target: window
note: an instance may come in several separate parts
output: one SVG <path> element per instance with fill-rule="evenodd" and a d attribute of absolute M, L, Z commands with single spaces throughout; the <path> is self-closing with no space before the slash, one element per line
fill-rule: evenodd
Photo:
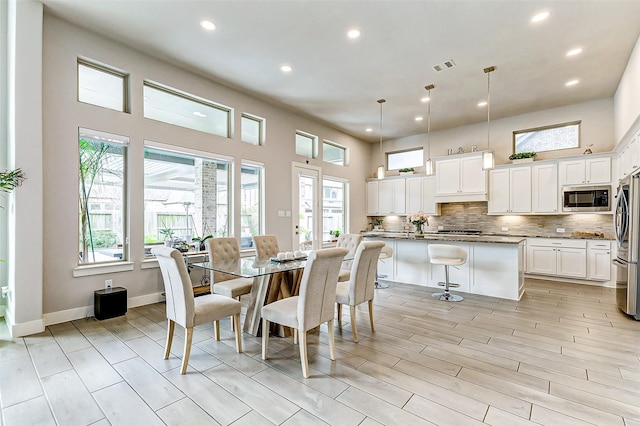
<path fill-rule="evenodd" d="M 263 187 L 263 166 L 259 165 L 243 163 L 241 167 L 241 228 L 240 243 L 241 249 L 253 247 L 252 236 L 264 234 L 263 217 L 264 194 Z"/>
<path fill-rule="evenodd" d="M 124 112 L 128 112 L 128 95 L 127 91 L 128 81 L 128 75 L 105 67 L 78 60 L 78 101 L 102 107 Z"/>
<path fill-rule="evenodd" d="M 332 142 L 328 141 L 323 141 L 323 161 L 328 162 L 339 165 L 346 165 L 346 148 Z"/>
<path fill-rule="evenodd" d="M 335 230 L 341 233 L 348 232 L 346 218 L 347 182 L 336 178 L 323 178 L 323 242 L 332 241 L 335 237 Z"/>
<path fill-rule="evenodd" d="M 229 194 L 228 188 L 230 172 L 232 164 L 230 160 L 213 158 L 202 155 L 185 152 L 178 152 L 160 145 L 147 142 L 144 157 L 144 224 L 145 256 L 149 256 L 152 245 L 164 243 L 183 250 L 198 248 L 192 240 L 196 237 L 201 238 L 211 235 L 215 237 L 228 236 L 230 227 Z"/>
<path fill-rule="evenodd" d="M 80 128 L 79 134 L 79 264 L 86 264 L 124 260 L 128 258 L 126 226 L 126 175 L 127 149 L 130 140 L 126 137 Z"/>
<path fill-rule="evenodd" d="M 144 82 L 144 117 L 155 120 L 224 137 L 230 137 L 230 125 L 231 109 L 201 98 L 148 82 Z"/>
<path fill-rule="evenodd" d="M 529 152 L 537 152 L 548 151 L 579 147 L 580 121 L 572 122 L 532 129 L 522 130 L 513 132 L 514 153 Z"/>
<path fill-rule="evenodd" d="M 241 119 L 241 140 L 244 142 L 250 143 L 254 145 L 261 145 L 264 143 L 265 129 L 265 120 L 261 118 L 247 114 L 243 113 Z"/>
<path fill-rule="evenodd" d="M 416 149 L 398 152 L 388 153 L 387 156 L 388 170 L 396 170 L 404 168 L 421 167 L 424 165 L 424 161 L 423 148 L 418 148 L 420 149 Z"/>
<path fill-rule="evenodd" d="M 315 145 L 317 137 L 312 135 L 297 131 L 295 137 L 295 142 L 296 154 L 302 156 L 309 158 L 315 158 L 314 154 L 315 152 Z"/>

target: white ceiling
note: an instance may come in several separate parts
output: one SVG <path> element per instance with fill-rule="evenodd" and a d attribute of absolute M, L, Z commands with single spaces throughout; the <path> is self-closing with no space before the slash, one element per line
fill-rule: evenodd
<path fill-rule="evenodd" d="M 497 68 L 491 75 L 491 119 L 613 96 L 640 31 L 640 0 L 494 1 L 298 1 L 82 0 L 41 0 L 49 13 L 246 92 L 312 116 L 357 137 L 373 142 L 379 140 L 379 98 L 385 98 L 383 132 L 385 139 L 426 133 L 427 122 L 415 122 L 415 115 L 426 116 L 427 106 L 419 100 L 426 95 L 425 85 L 432 84 L 432 131 L 486 121 L 487 111 L 476 104 L 487 97 L 487 76 L 482 70 L 490 65 Z M 545 9 L 552 13 L 546 21 L 532 25 L 531 16 Z M 438 73 L 432 67 L 451 59 L 458 66 Z M 203 19 L 215 21 L 217 30 L 205 32 L 198 23 Z M 355 27 L 363 32 L 359 40 L 347 40 L 346 31 Z M 567 50 L 581 46 L 585 51 L 576 57 L 566 58 Z M 288 75 L 279 70 L 285 62 L 294 68 Z M 580 79 L 579 85 L 568 88 L 563 84 L 572 79 Z M 367 126 L 375 130 L 365 134 Z"/>

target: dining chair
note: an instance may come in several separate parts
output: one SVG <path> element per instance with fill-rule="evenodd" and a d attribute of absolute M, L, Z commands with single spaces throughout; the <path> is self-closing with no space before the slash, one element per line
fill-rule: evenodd
<path fill-rule="evenodd" d="M 280 251 L 276 235 L 262 235 L 260 236 L 253 236 L 253 240 L 257 258 L 262 259 L 267 259 L 271 258 L 276 257 L 278 252 Z"/>
<path fill-rule="evenodd" d="M 336 357 L 334 331 L 334 306 L 336 294 L 336 285 L 341 262 L 349 250 L 343 248 L 330 248 L 310 252 L 303 273 L 299 296 L 294 296 L 276 301 L 262 307 L 262 359 L 266 360 L 268 356 L 269 323 L 273 322 L 292 328 L 294 332 L 294 345 L 296 340 L 296 334 L 299 347 L 303 377 L 308 378 L 309 374 L 307 351 L 307 332 L 323 323 L 327 322 L 329 339 L 330 356 L 333 361 Z"/>
<path fill-rule="evenodd" d="M 347 248 L 349 251 L 346 257 L 353 257 L 359 244 L 361 243 L 362 239 L 362 234 L 341 234 L 337 240 L 336 247 Z M 344 262 L 341 269 L 339 273 L 338 281 L 341 282 L 349 281 L 350 276 L 351 272 L 352 261 Z"/>
<path fill-rule="evenodd" d="M 241 295 L 250 294 L 253 284 L 253 279 L 238 277 L 220 272 L 214 272 L 213 276 L 211 289 L 213 293 L 218 294 L 240 300 Z M 240 253 L 238 241 L 232 237 L 222 237 L 218 238 L 210 238 L 204 242 L 208 252 L 210 262 L 215 263 L 220 263 L 236 261 L 240 260 Z"/>
<path fill-rule="evenodd" d="M 372 331 L 375 331 L 373 316 L 373 302 L 378 258 L 385 243 L 380 241 L 366 241 L 359 244 L 355 256 L 352 267 L 349 282 L 337 282 L 336 296 L 338 327 L 342 329 L 342 305 L 350 305 L 350 310 L 351 324 L 354 341 L 359 342 L 356 323 L 356 306 L 365 302 L 368 302 L 370 324 Z"/>
<path fill-rule="evenodd" d="M 165 247 L 154 247 L 151 251 L 156 257 L 162 273 L 166 298 L 166 313 L 168 320 L 168 326 L 164 359 L 168 359 L 172 343 L 175 323 L 185 328 L 185 338 L 181 374 L 186 374 L 192 341 L 194 326 L 214 321 L 214 331 L 216 340 L 220 340 L 219 320 L 232 315 L 235 328 L 236 349 L 238 353 L 242 352 L 241 330 L 240 323 L 241 302 L 225 296 L 214 294 L 203 295 L 195 298 L 193 294 L 192 285 L 186 265 L 181 253 L 176 249 Z"/>

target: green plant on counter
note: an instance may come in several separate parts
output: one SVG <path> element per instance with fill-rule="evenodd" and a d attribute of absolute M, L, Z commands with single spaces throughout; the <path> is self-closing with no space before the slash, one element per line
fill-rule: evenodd
<path fill-rule="evenodd" d="M 413 172 L 414 170 L 414 168 L 403 168 L 398 170 L 400 171 L 398 172 Z"/>
<path fill-rule="evenodd" d="M 509 159 L 512 160 L 522 159 L 531 158 L 535 157 L 538 154 L 535 152 L 521 152 L 519 153 L 515 153 L 509 156 Z"/>

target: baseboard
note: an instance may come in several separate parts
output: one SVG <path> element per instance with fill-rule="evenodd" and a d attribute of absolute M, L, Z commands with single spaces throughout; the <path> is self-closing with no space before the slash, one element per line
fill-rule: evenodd
<path fill-rule="evenodd" d="M 40 333 L 45 330 L 45 325 L 42 319 L 16 324 L 13 321 L 13 315 L 7 310 L 5 313 L 5 321 L 9 332 L 12 338 L 16 338 L 30 335 Z"/>
<path fill-rule="evenodd" d="M 566 277 L 539 275 L 525 273 L 525 278 L 553 281 L 556 282 L 565 282 L 569 283 L 586 285 L 603 287 L 612 288 L 616 288 L 616 285 L 614 281 L 596 281 L 580 279 L 577 279 Z"/>
<path fill-rule="evenodd" d="M 44 324 L 45 326 L 92 317 L 94 314 L 94 305 L 89 305 L 87 306 L 49 313 L 43 315 Z M 127 299 L 127 308 L 132 308 L 157 303 L 165 300 L 165 297 L 160 293 L 153 293 L 151 294 L 129 298 Z"/>

